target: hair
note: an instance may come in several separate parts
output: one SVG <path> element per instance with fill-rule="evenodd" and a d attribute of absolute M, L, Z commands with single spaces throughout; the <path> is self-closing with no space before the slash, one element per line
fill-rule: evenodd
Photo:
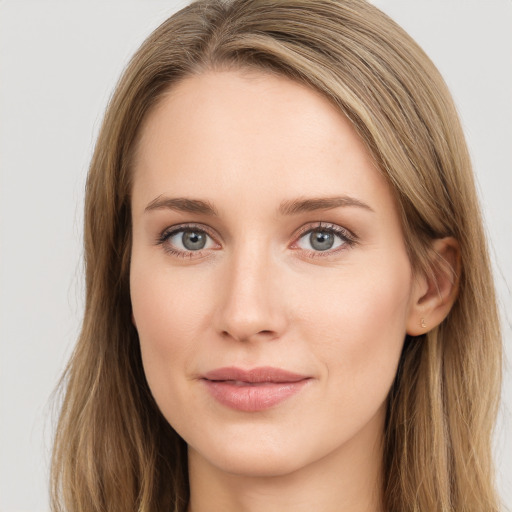
<path fill-rule="evenodd" d="M 321 92 L 352 123 L 395 194 L 411 264 L 417 272 L 433 273 L 432 240 L 449 236 L 459 241 L 461 264 L 458 297 L 445 321 L 424 335 L 406 338 L 396 378 L 389 395 L 383 450 L 383 505 L 385 511 L 498 511 L 499 505 L 494 486 L 491 442 L 501 383 L 501 339 L 493 282 L 469 155 L 453 101 L 439 72 L 418 45 L 396 24 L 376 8 L 362 0 L 199 0 L 173 15 L 151 34 L 129 63 L 108 106 L 91 163 L 86 187 L 84 236 L 85 252 L 86 300 L 82 331 L 59 386 L 65 391 L 52 457 L 52 509 L 72 512 L 185 511 L 189 498 L 186 445 L 159 412 L 144 376 L 137 333 L 131 321 L 129 282 L 131 239 L 131 166 L 141 124 L 169 88 L 185 78 L 208 71 L 254 69 L 290 78 Z"/>

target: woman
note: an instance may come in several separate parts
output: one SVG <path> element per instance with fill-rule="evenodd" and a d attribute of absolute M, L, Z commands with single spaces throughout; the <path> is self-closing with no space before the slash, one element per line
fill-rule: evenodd
<path fill-rule="evenodd" d="M 468 154 L 453 103 L 438 72 L 417 45 L 385 15 L 360 0 L 197 2 L 174 15 L 150 36 L 130 63 L 109 106 L 92 161 L 87 185 L 85 239 L 87 300 L 82 334 L 66 373 L 67 392 L 56 437 L 53 462 L 54 510 L 174 510 L 178 511 L 283 510 L 499 510 L 492 479 L 490 440 L 500 382 L 500 337 L 492 281 Z"/>

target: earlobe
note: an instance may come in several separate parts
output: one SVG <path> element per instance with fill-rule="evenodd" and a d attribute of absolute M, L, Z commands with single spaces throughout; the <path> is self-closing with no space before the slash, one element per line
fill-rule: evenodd
<path fill-rule="evenodd" d="M 457 240 L 452 237 L 441 238 L 432 242 L 430 271 L 426 275 L 418 276 L 413 287 L 410 310 L 406 328 L 409 335 L 416 336 L 424 334 L 441 323 L 450 311 L 457 297 L 458 293 L 460 270 L 460 249 Z"/>

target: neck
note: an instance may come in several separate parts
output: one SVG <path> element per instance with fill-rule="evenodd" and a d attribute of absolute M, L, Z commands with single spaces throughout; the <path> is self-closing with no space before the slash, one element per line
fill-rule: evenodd
<path fill-rule="evenodd" d="M 226 472 L 212 464 L 189 447 L 190 502 L 188 512 L 281 512 L 286 509 L 296 512 L 309 512 L 313 510 L 320 512 L 382 512 L 381 494 L 382 484 L 382 442 L 383 418 L 379 417 L 368 424 L 368 428 L 334 451 L 322 458 L 287 474 L 266 476 L 240 475 Z"/>

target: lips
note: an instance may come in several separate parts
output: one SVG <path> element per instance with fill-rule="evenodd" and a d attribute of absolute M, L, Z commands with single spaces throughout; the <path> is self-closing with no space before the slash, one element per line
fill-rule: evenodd
<path fill-rule="evenodd" d="M 207 372 L 202 379 L 211 395 L 221 404 L 235 410 L 247 412 L 255 412 L 265 410 L 275 406 L 299 392 L 310 381 L 310 377 L 273 367 L 260 367 L 247 370 L 234 367 L 226 367 Z"/>

